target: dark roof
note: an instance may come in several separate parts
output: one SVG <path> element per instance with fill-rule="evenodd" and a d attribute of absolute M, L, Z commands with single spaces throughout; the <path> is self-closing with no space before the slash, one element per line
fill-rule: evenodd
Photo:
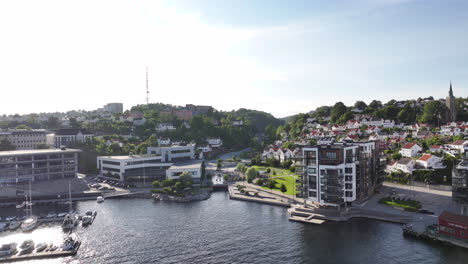
<path fill-rule="evenodd" d="M 88 131 L 84 129 L 60 129 L 55 131 L 55 135 L 76 135 L 81 131 L 82 134 L 93 134 Z"/>
<path fill-rule="evenodd" d="M 447 211 L 445 211 L 438 217 L 441 219 L 452 222 L 465 225 L 468 225 L 468 216 L 459 215 L 451 213 Z"/>
<path fill-rule="evenodd" d="M 407 158 L 401 158 L 398 162 L 398 164 L 405 165 L 406 165 L 413 159 Z"/>

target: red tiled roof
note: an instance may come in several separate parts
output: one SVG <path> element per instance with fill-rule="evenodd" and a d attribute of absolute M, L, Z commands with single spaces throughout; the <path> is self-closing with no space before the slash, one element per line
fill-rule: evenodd
<path fill-rule="evenodd" d="M 439 149 L 442 147 L 439 145 L 433 145 L 429 147 L 432 149 Z"/>
<path fill-rule="evenodd" d="M 426 154 L 424 155 L 423 156 L 419 158 L 420 159 L 418 160 L 425 161 L 429 160 L 432 156 L 433 155 Z"/>
<path fill-rule="evenodd" d="M 414 145 L 415 147 L 416 143 L 408 143 L 404 145 L 403 148 L 406 149 L 411 149 Z"/>
<path fill-rule="evenodd" d="M 451 144 L 453 145 L 463 145 L 465 142 L 465 140 L 456 140 L 456 141 Z"/>
<path fill-rule="evenodd" d="M 465 225 L 468 225 L 468 216 L 459 215 L 451 213 L 447 211 L 444 211 L 439 217 L 439 219 L 441 219 L 452 222 Z"/>

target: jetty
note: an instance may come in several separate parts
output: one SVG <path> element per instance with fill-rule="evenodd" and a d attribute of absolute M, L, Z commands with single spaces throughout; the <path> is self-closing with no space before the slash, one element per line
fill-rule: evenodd
<path fill-rule="evenodd" d="M 78 243 L 78 244 L 74 250 L 67 251 L 45 252 L 33 253 L 21 255 L 16 255 L 5 257 L 0 257 L 0 263 L 6 263 L 20 261 L 26 261 L 39 259 L 52 258 L 64 257 L 76 255 L 81 244 L 82 243 Z"/>
<path fill-rule="evenodd" d="M 276 195 L 269 193 L 264 190 L 259 190 L 251 189 L 248 187 L 243 190 L 243 193 L 234 186 L 229 184 L 228 188 L 230 200 L 236 200 L 252 202 L 260 203 L 278 206 L 286 207 L 290 207 L 292 205 L 288 202 L 290 201 L 286 202 L 281 198 Z"/>

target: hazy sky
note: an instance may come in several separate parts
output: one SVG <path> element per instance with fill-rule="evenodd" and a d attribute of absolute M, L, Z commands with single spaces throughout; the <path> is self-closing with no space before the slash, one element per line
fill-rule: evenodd
<path fill-rule="evenodd" d="M 187 103 L 209 105 L 221 110 L 230 110 L 242 107 L 270 112 L 278 117 L 311 110 L 321 105 L 342 101 L 351 105 L 357 100 L 373 100 L 408 99 L 427 96 L 446 97 L 450 79 L 456 96 L 468 97 L 468 0 L 360 0 L 324 1 L 243 0 L 97 1 L 36 1 L 0 1 L 0 114 L 61 111 L 82 109 L 91 110 L 110 102 L 123 102 L 125 108 L 145 102 L 145 66 L 149 67 L 150 102 L 159 102 L 182 105 Z"/>

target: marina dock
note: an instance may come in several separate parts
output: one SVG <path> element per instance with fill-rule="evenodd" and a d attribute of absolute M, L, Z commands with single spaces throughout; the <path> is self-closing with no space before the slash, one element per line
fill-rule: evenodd
<path fill-rule="evenodd" d="M 6 257 L 0 257 L 0 263 L 14 262 L 19 261 L 25 261 L 38 259 L 51 258 L 63 257 L 76 255 L 81 244 L 78 244 L 78 245 L 75 250 L 69 251 L 46 252 L 44 252 L 34 253 L 22 255 L 17 255 Z"/>

